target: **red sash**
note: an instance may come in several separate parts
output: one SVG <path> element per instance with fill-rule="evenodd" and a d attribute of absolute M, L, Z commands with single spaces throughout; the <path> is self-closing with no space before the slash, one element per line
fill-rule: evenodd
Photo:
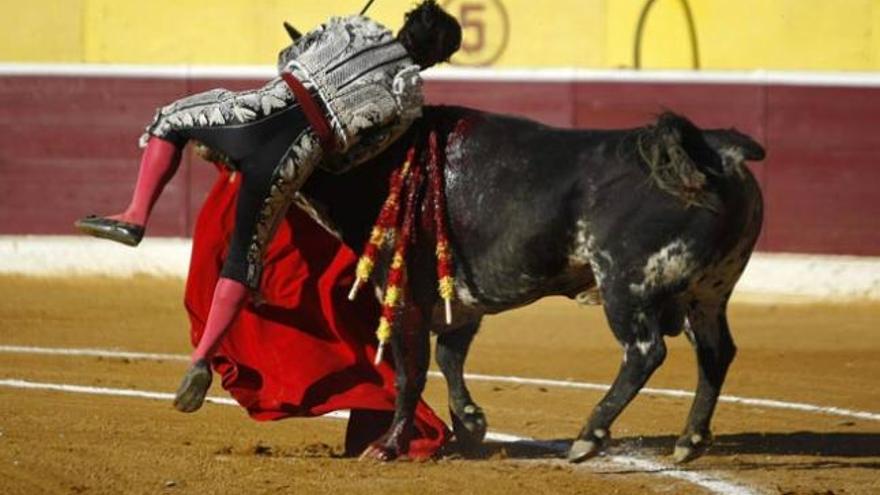
<path fill-rule="evenodd" d="M 310 92 L 305 87 L 292 73 L 285 71 L 280 74 L 300 105 L 308 121 L 318 137 L 325 155 L 330 155 L 336 149 L 335 140 L 332 131 L 325 114 Z"/>

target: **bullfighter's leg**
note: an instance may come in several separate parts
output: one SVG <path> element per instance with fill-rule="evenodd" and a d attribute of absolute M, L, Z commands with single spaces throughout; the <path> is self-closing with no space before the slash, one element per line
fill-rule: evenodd
<path fill-rule="evenodd" d="M 627 300 L 618 296 L 606 297 L 605 310 L 611 328 L 618 341 L 622 343 L 624 350 L 623 360 L 617 376 L 610 389 L 594 409 L 586 425 L 570 448 L 568 459 L 572 462 L 582 462 L 600 453 L 610 440 L 609 428 L 613 422 L 634 397 L 664 360 L 666 355 L 666 347 L 662 337 L 660 321 L 660 312 L 652 305 Z"/>
<path fill-rule="evenodd" d="M 313 134 L 306 129 L 285 152 L 286 140 L 272 140 L 251 156 L 241 162 L 242 181 L 236 201 L 236 214 L 235 225 L 227 254 L 217 284 L 203 335 L 192 355 L 192 366 L 187 372 L 177 392 L 174 403 L 175 407 L 182 412 L 193 412 L 201 407 L 211 383 L 211 373 L 208 364 L 234 322 L 246 298 L 247 289 L 259 291 L 263 254 L 279 223 L 285 216 L 294 194 L 310 174 L 321 156 Z M 279 154 L 283 159 L 275 166 Z M 290 119 L 291 126 L 295 126 L 296 120 Z"/>
<path fill-rule="evenodd" d="M 110 216 L 109 218 L 136 225 L 145 226 L 155 204 L 164 188 L 173 177 L 178 169 L 181 160 L 181 148 L 173 142 L 156 137 L 151 137 L 147 143 L 142 155 L 137 178 L 130 202 L 126 209 L 121 214 Z"/>
<path fill-rule="evenodd" d="M 148 141 L 142 154 L 136 184 L 127 208 L 121 213 L 105 216 L 90 215 L 76 221 L 74 225 L 80 231 L 91 236 L 108 239 L 131 246 L 137 246 L 143 238 L 147 222 L 154 206 L 164 188 L 177 171 L 181 160 L 181 146 L 173 142 L 152 136 Z"/>
<path fill-rule="evenodd" d="M 447 382 L 448 389 L 450 410 L 454 433 L 461 448 L 465 451 L 471 450 L 480 445 L 484 438 L 487 430 L 487 422 L 483 411 L 472 399 L 464 379 L 464 364 L 472 341 L 480 326 L 479 320 L 450 331 L 438 335 L 436 349 L 436 360 Z"/>
<path fill-rule="evenodd" d="M 142 155 L 136 184 L 129 205 L 122 213 L 105 216 L 90 216 L 76 221 L 75 226 L 85 233 L 135 246 L 141 241 L 153 208 L 164 188 L 175 174 L 181 160 L 181 151 L 190 139 L 206 139 L 206 144 L 235 161 L 250 155 L 268 142 L 268 133 L 276 133 L 274 129 L 282 126 L 280 115 L 298 107 L 282 79 L 277 77 L 259 89 L 241 92 L 217 89 L 185 97 L 159 109 L 141 140 L 145 149 Z M 227 135 L 236 135 L 230 140 Z"/>
<path fill-rule="evenodd" d="M 710 422 L 728 369 L 735 356 L 736 350 L 729 328 L 726 313 L 726 298 L 720 301 L 699 303 L 689 311 L 686 333 L 694 348 L 698 364 L 698 383 L 696 392 L 684 431 L 675 444 L 674 460 L 680 463 L 687 462 L 701 456 L 710 445 L 712 440 Z"/>
<path fill-rule="evenodd" d="M 401 323 L 392 334 L 391 347 L 396 368 L 396 381 L 397 395 L 395 407 L 395 414 L 388 432 L 366 449 L 359 459 L 370 459 L 382 461 L 391 461 L 405 454 L 411 437 L 416 407 L 425 386 L 430 355 L 430 335 L 423 312 L 410 305 L 401 316 Z"/>

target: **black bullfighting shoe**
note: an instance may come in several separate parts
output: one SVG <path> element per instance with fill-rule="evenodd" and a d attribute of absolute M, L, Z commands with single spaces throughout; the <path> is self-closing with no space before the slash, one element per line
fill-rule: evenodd
<path fill-rule="evenodd" d="M 206 359 L 200 359 L 193 364 L 187 371 L 180 386 L 176 392 L 173 404 L 178 411 L 189 413 L 196 411 L 203 405 L 206 396 L 212 382 L 212 372 Z"/>
<path fill-rule="evenodd" d="M 94 215 L 90 215 L 75 222 L 75 227 L 82 232 L 95 237 L 112 240 L 130 246 L 137 246 L 141 241 L 144 235 L 145 230 L 143 226 L 121 221 Z"/>

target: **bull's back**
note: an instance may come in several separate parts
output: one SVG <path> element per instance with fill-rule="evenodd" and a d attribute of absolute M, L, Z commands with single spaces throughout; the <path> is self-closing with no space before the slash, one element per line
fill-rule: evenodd
<path fill-rule="evenodd" d="M 501 309 L 526 304 L 546 295 L 575 293 L 588 285 L 591 278 L 589 267 L 584 265 L 574 270 L 571 265 L 571 248 L 587 191 L 582 180 L 585 156 L 590 154 L 590 140 L 585 132 L 557 129 L 518 118 L 482 114 L 466 116 L 449 136 L 447 147 L 446 190 L 451 235 L 455 244 L 456 256 L 469 294 L 487 308 Z"/>
<path fill-rule="evenodd" d="M 741 270 L 750 255 L 760 231 L 763 213 L 760 190 L 743 160 L 756 157 L 756 149 L 744 148 L 738 132 L 727 138 L 722 131 L 714 131 L 711 146 L 694 126 L 678 116 L 661 117 L 657 129 L 665 124 L 682 127 L 676 135 L 696 174 L 704 177 L 702 202 L 689 203 L 688 198 L 656 184 L 657 171 L 646 164 L 643 129 L 612 131 L 575 131 L 556 129 L 521 119 L 481 114 L 451 134 L 447 147 L 447 191 L 451 225 L 459 257 L 472 295 L 488 306 L 501 308 L 525 304 L 545 295 L 576 293 L 594 283 L 595 251 L 617 259 L 616 265 L 607 267 L 639 286 L 652 259 L 680 245 L 686 246 L 689 266 L 674 285 L 685 286 L 701 273 Z"/>

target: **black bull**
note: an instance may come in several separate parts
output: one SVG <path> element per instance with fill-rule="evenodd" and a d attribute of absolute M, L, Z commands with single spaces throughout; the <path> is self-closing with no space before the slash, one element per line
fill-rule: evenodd
<path fill-rule="evenodd" d="M 677 335 L 684 329 L 696 352 L 699 367 L 696 394 L 682 435 L 675 444 L 675 459 L 682 463 L 701 455 L 711 442 L 710 422 L 728 367 L 736 353 L 726 317 L 727 301 L 753 250 L 762 222 L 761 192 L 743 160 L 762 160 L 763 148 L 746 136 L 733 130 L 700 130 L 681 117 L 666 113 L 650 126 L 627 130 L 561 130 L 526 120 L 456 107 L 427 107 L 423 118 L 394 146 L 375 159 L 342 176 L 314 174 L 302 191 L 349 245 L 360 251 L 388 192 L 388 177 L 412 144 L 423 147 L 427 131 L 437 131 L 444 165 L 449 234 L 455 257 L 456 295 L 453 324 L 445 324 L 436 288 L 435 237 L 427 228 L 418 229 L 408 255 L 408 300 L 390 345 L 398 368 L 396 416 L 388 433 L 365 452 L 365 456 L 388 460 L 402 454 L 417 401 L 425 384 L 430 355 L 429 332 L 438 333 L 436 359 L 447 381 L 454 429 L 459 442 L 466 447 L 480 443 L 486 431 L 485 415 L 471 398 L 462 376 L 465 357 L 483 316 L 526 305 L 548 295 L 562 295 L 582 300 L 602 301 L 609 325 L 624 351 L 617 377 L 572 444 L 568 459 L 578 462 L 596 455 L 610 442 L 609 427 L 666 357 L 665 336 Z"/>

